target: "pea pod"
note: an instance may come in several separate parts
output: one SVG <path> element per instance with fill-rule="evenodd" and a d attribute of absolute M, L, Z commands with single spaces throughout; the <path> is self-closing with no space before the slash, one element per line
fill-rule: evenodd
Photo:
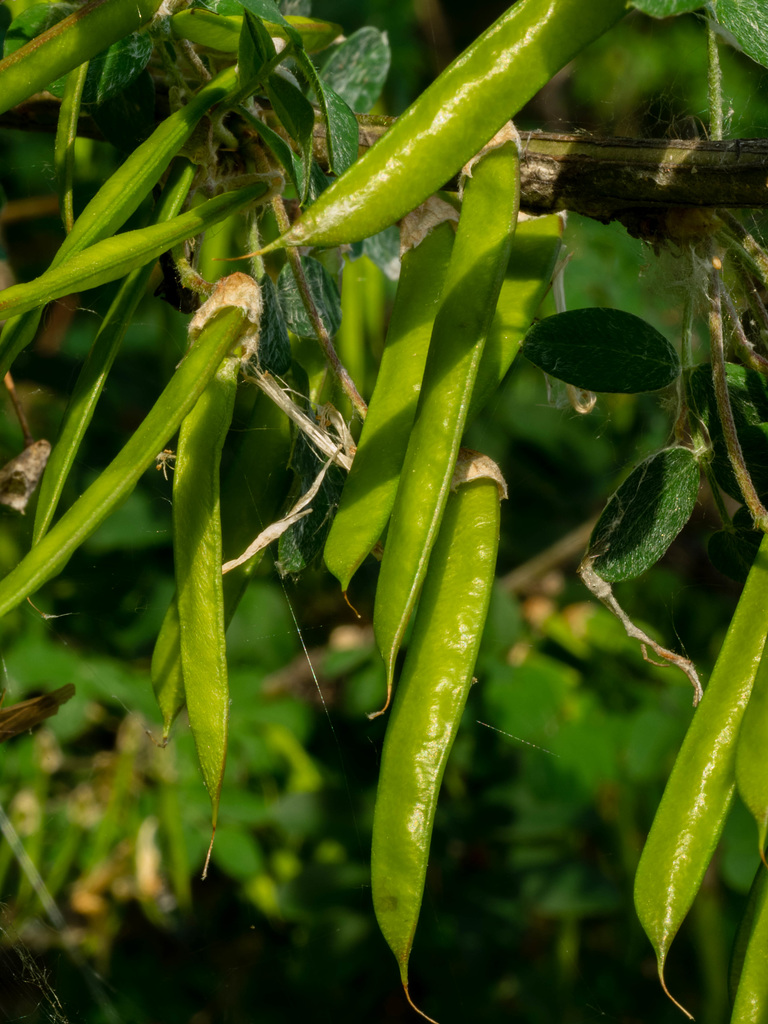
<path fill-rule="evenodd" d="M 743 959 L 731 1017 L 731 1024 L 764 1024 L 768 1010 L 768 971 L 766 971 L 766 951 L 768 947 L 768 887 L 765 883 L 764 876 L 756 887 L 755 903 L 751 910 L 750 933 Z M 765 873 L 765 868 L 761 865 L 760 872 Z"/>
<path fill-rule="evenodd" d="M 325 563 L 346 592 L 352 576 L 382 534 L 394 504 L 401 469 L 416 411 L 432 328 L 454 239 L 454 231 L 448 219 L 435 222 L 434 204 L 420 208 L 405 220 L 401 234 L 405 242 L 425 221 L 432 225 L 401 257 L 401 272 L 378 375 L 355 456 L 324 551 Z M 455 219 L 455 210 L 442 203 L 445 218 Z"/>
<path fill-rule="evenodd" d="M 664 968 L 669 948 L 696 895 L 719 838 L 735 791 L 736 744 L 740 726 L 762 655 L 766 637 L 765 609 L 768 604 L 768 538 L 764 538 L 748 577 L 708 685 L 681 747 L 642 854 L 635 880 L 635 904 L 639 919 L 655 950 L 660 980 L 665 992 Z"/>
<path fill-rule="evenodd" d="M 202 46 L 224 52 L 237 53 L 243 21 L 243 16 L 223 16 L 202 8 L 193 8 L 178 12 L 171 17 L 169 23 L 172 36 L 179 39 L 185 39 Z M 286 21 L 300 34 L 304 49 L 310 53 L 324 49 L 344 33 L 340 25 L 304 16 L 287 16 Z M 283 26 L 263 19 L 269 36 L 288 39 L 288 34 Z"/>
<path fill-rule="evenodd" d="M 371 862 L 373 903 L 379 926 L 397 960 L 404 989 L 408 995 L 408 964 L 422 899 L 437 797 L 445 766 L 468 695 L 490 599 L 498 546 L 500 496 L 507 493 L 497 467 L 487 458 L 472 452 L 462 452 L 430 565 L 386 733 L 374 812 Z"/>
<path fill-rule="evenodd" d="M 215 197 L 164 223 L 159 223 L 104 239 L 75 254 L 63 264 L 50 269 L 34 280 L 5 289 L 0 298 L 0 313 L 20 314 L 35 309 L 46 301 L 80 290 L 92 288 L 117 279 L 152 260 L 175 245 L 218 223 L 240 208 L 264 196 L 269 185 L 263 181 Z"/>
<path fill-rule="evenodd" d="M 88 61 L 68 74 L 62 99 L 57 126 L 54 153 L 54 163 L 57 181 L 57 189 L 62 219 L 66 232 L 71 231 L 74 221 L 73 192 L 73 177 L 75 144 L 82 97 L 88 71 Z"/>
<path fill-rule="evenodd" d="M 560 251 L 564 220 L 559 213 L 518 221 L 510 255 L 495 312 L 485 344 L 467 415 L 467 423 L 471 423 L 499 387 L 519 350 L 522 341 L 547 293 Z"/>
<path fill-rule="evenodd" d="M 78 10 L 0 61 L 0 114 L 4 113 L 61 76 L 82 64 L 125 36 L 129 35 L 153 19 L 162 0 L 91 0 Z"/>
<path fill-rule="evenodd" d="M 108 179 L 79 216 L 52 261 L 52 268 L 64 262 L 68 257 L 118 230 L 138 207 L 160 178 L 173 158 L 188 139 L 199 121 L 213 105 L 225 100 L 237 86 L 237 70 L 229 67 L 197 93 L 189 103 L 163 121 L 147 140 L 129 155 L 118 170 Z M 0 337 L 0 374 L 5 374 L 18 354 L 33 340 L 42 312 L 42 307 L 7 321 Z"/>
<path fill-rule="evenodd" d="M 134 312 L 145 290 L 154 266 L 154 260 L 131 274 L 124 282 L 106 314 L 76 382 L 63 417 L 57 440 L 51 452 L 40 487 L 33 531 L 33 544 L 38 542 L 50 525 L 67 478 L 93 414 L 107 377 Z M 171 174 L 155 211 L 155 222 L 169 221 L 181 208 L 194 178 L 195 168 L 189 161 L 179 160 Z"/>
<path fill-rule="evenodd" d="M 443 72 L 366 154 L 332 184 L 275 245 L 313 245 L 332 246 L 368 237 L 391 225 L 439 189 L 561 68 L 583 48 L 613 26 L 626 12 L 626 0 L 597 0 L 587 5 L 581 0 L 521 0 L 513 5 Z"/>
<path fill-rule="evenodd" d="M 124 447 L 94 482 L 41 540 L 0 583 L 0 618 L 58 573 L 66 564 L 74 552 L 131 493 L 143 472 L 150 466 L 193 406 L 226 355 L 230 353 L 239 340 L 248 317 L 247 310 L 234 305 L 224 309 L 199 337 L 150 411 Z M 218 283 L 217 292 L 225 297 L 245 275 L 234 274 Z"/>
<path fill-rule="evenodd" d="M 393 510 L 375 598 L 374 632 L 387 669 L 387 705 L 393 682 L 395 661 L 402 638 L 422 583 L 448 495 L 471 396 L 486 337 L 494 313 L 513 238 L 519 199 L 519 159 L 515 142 L 507 142 L 489 151 L 475 166 L 465 188 L 461 215 L 443 290 L 443 298 L 433 328 L 416 417 L 406 453 Z"/>
<path fill-rule="evenodd" d="M 257 395 L 249 421 L 238 432 L 239 442 L 222 483 L 221 508 L 223 557 L 224 562 L 239 555 L 264 526 L 276 518 L 289 490 L 291 475 L 287 469 L 291 446 L 290 424 L 280 409 L 264 395 Z M 175 594 L 161 627 L 152 657 L 151 676 L 156 698 L 163 716 L 163 738 L 167 740 L 172 723 L 185 703 L 179 640 L 179 617 Z M 225 626 L 229 626 L 249 579 L 262 559 L 260 554 L 224 576 L 223 585 Z"/>
<path fill-rule="evenodd" d="M 180 628 L 180 653 L 186 705 L 202 774 L 212 804 L 212 827 L 215 834 L 226 757 L 229 711 L 229 703 L 223 591 L 219 472 L 222 448 L 231 422 L 237 385 L 238 359 L 230 356 L 223 363 L 181 425 L 173 479 L 173 521 L 176 598 Z"/>
<path fill-rule="evenodd" d="M 768 1004 L 767 976 L 765 970 L 765 950 L 768 945 L 768 875 L 761 862 L 754 877 L 733 943 L 728 973 L 728 990 L 733 1009 L 731 1024 L 762 1024 L 765 1008 Z"/>
<path fill-rule="evenodd" d="M 768 749 L 768 650 L 764 650 L 739 732 L 736 750 L 736 780 L 740 797 L 755 819 L 758 829 L 758 847 L 761 858 L 765 861 L 765 847 L 768 840 L 768 774 L 766 770 L 765 760 Z"/>

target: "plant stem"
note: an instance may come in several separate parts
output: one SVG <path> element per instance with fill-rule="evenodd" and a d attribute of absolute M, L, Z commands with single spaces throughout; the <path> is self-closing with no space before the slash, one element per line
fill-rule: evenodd
<path fill-rule="evenodd" d="M 756 491 L 747 467 L 738 437 L 727 387 L 722 318 L 721 297 L 722 288 L 719 270 L 713 265 L 710 277 L 710 304 L 709 321 L 713 383 L 718 413 L 721 423 L 729 459 L 739 488 L 752 515 L 757 529 L 768 533 L 768 511 L 762 503 Z"/>
<path fill-rule="evenodd" d="M 768 289 L 768 255 L 753 236 L 744 227 L 735 216 L 727 211 L 720 209 L 718 214 L 723 222 L 724 228 L 720 233 L 723 240 L 740 263 L 753 273 L 764 287 Z"/>
<path fill-rule="evenodd" d="M 768 336 L 768 311 L 758 288 L 758 282 L 749 274 L 746 284 L 748 292 L 748 297 L 751 310 L 758 319 L 761 332 Z"/>
<path fill-rule="evenodd" d="M 14 382 L 10 372 L 6 372 L 4 379 L 4 384 L 14 407 L 23 435 L 25 448 L 34 443 L 34 438 L 31 433 L 29 427 L 23 408 L 16 392 Z"/>
<path fill-rule="evenodd" d="M 708 68 L 708 96 L 710 120 L 710 138 L 714 140 L 723 140 L 722 91 L 722 77 L 714 19 L 711 15 L 707 20 Z"/>
<path fill-rule="evenodd" d="M 734 330 L 734 338 L 742 359 L 747 366 L 764 376 L 768 376 L 768 359 L 757 353 L 747 337 L 728 289 L 722 283 L 721 288 L 721 294 Z"/>
<path fill-rule="evenodd" d="M 344 392 L 361 418 L 365 420 L 367 405 L 360 395 L 351 377 L 336 352 L 329 334 L 314 303 L 306 278 L 299 253 L 294 247 L 287 247 L 285 253 L 292 270 L 304 307 L 311 322 L 326 359 L 337 378 Z M 282 198 L 276 196 L 272 201 L 272 205 L 280 232 L 285 233 L 291 226 Z"/>

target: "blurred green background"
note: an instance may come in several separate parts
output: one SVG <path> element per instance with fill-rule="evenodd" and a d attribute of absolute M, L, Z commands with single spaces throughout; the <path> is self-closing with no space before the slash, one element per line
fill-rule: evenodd
<path fill-rule="evenodd" d="M 7 843 L 0 844 L 0 1014 L 5 1020 L 209 1024 L 267 1024 L 302 1019 L 339 1024 L 414 1020 L 402 997 L 395 963 L 377 929 L 370 902 L 368 856 L 378 763 L 385 722 L 365 717 L 381 704 L 385 684 L 369 628 L 377 563 L 367 562 L 349 592 L 363 618 L 355 619 L 333 579 L 319 566 L 296 581 L 279 579 L 269 556 L 252 583 L 228 633 L 232 702 L 229 756 L 210 876 L 200 882 L 211 816 L 186 722 L 179 720 L 167 749 L 152 744 L 161 731 L 147 671 L 154 640 L 173 589 L 170 482 L 152 469 L 138 489 L 35 600 L 48 619 L 26 604 L 0 622 L 0 652 L 7 703 L 73 681 L 78 694 L 46 728 L 1 745 L 0 801 L 66 919 L 65 931 L 51 926 Z M 498 460 L 511 488 L 503 513 L 498 582 L 472 693 L 446 774 L 437 815 L 424 905 L 411 963 L 412 995 L 440 1023 L 521 1021 L 530 1024 L 677 1022 L 679 1013 L 660 992 L 652 951 L 633 915 L 632 880 L 642 843 L 692 711 L 689 683 L 682 675 L 650 666 L 608 613 L 591 601 L 575 574 L 579 551 L 541 575 L 508 574 L 594 517 L 631 465 L 668 441 L 672 411 L 659 396 L 606 396 L 587 417 L 548 397 L 540 373 L 521 359 L 467 442 Z M 519 128 L 664 137 L 706 135 L 706 38 L 695 15 L 657 22 L 634 13 L 563 72 L 517 118 Z M 684 649 L 708 675 L 740 590 L 708 564 L 705 541 L 718 524 L 705 491 L 693 520 L 661 563 L 640 580 L 616 588 L 627 611 L 667 643 Z M 753 823 L 737 804 L 703 889 L 671 952 L 666 975 L 671 991 L 705 1024 L 727 1019 L 726 973 L 731 940 L 758 862 Z M 676 343 L 686 282 L 673 252 L 658 257 L 615 224 L 607 227 L 573 216 L 568 220 L 565 286 L 569 306 L 611 305 L 643 315 Z M 428 0 L 316 0 L 313 13 L 353 29 L 368 23 L 387 31 L 394 57 L 381 111 L 397 114 L 505 5 Z M 186 318 L 148 296 L 132 324 L 67 488 L 68 503 L 87 486 L 149 409 L 183 351 Z M 54 203 L 53 136 L 1 131 L 4 244 L 18 280 L 45 268 L 63 236 Z M 72 381 L 113 295 L 107 288 L 86 294 L 76 314 L 60 304 L 48 313 L 37 342 L 13 373 L 36 436 L 54 438 Z M 368 395 L 394 285 L 363 258 L 347 267 L 345 302 L 363 310 L 358 358 Z M 764 135 L 768 124 L 768 78 L 755 64 L 723 47 L 727 132 L 742 137 Z M 107 143 L 83 141 L 78 148 L 78 207 L 120 161 Z M 0 531 L 0 569 L 14 565 L 29 542 L 30 521 L 5 514 Z M 2 462 L 20 450 L 19 428 L 8 403 L 0 428 Z M 69 949 L 74 947 L 99 974 L 117 1018 L 111 1018 Z"/>

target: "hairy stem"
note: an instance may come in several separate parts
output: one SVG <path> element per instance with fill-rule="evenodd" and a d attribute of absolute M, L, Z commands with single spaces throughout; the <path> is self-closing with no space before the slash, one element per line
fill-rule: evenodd
<path fill-rule="evenodd" d="M 367 405 L 360 395 L 351 377 L 339 358 L 328 332 L 313 301 L 298 251 L 292 247 L 287 247 L 285 253 L 295 278 L 304 307 L 315 331 L 319 343 L 327 361 L 338 380 L 344 392 L 361 418 L 365 418 L 367 411 Z M 272 201 L 272 205 L 280 232 L 285 233 L 290 227 L 290 222 L 281 197 L 275 197 Z"/>
<path fill-rule="evenodd" d="M 722 427 L 729 459 L 739 488 L 752 515 L 757 529 L 768 533 L 768 512 L 758 496 L 747 467 L 737 433 L 727 385 L 722 318 L 721 298 L 722 288 L 720 271 L 714 264 L 713 254 L 713 268 L 710 275 L 709 318 L 712 376 L 718 413 Z"/>
<path fill-rule="evenodd" d="M 723 140 L 722 91 L 722 77 L 714 18 L 710 17 L 707 20 L 708 68 L 708 95 L 710 122 L 710 138 L 714 140 Z"/>
<path fill-rule="evenodd" d="M 768 255 L 753 236 L 746 229 L 735 216 L 724 210 L 720 210 L 719 215 L 724 225 L 724 229 L 719 234 L 737 260 L 750 272 L 755 275 L 764 288 L 768 288 Z"/>
<path fill-rule="evenodd" d="M 733 328 L 733 335 L 736 346 L 743 361 L 748 367 L 768 377 L 768 359 L 756 352 L 751 342 L 747 337 L 732 298 L 727 288 L 721 282 L 721 296 Z"/>

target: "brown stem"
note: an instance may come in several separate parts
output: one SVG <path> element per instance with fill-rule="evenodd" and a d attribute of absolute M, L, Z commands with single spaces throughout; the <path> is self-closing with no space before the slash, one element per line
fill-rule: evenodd
<path fill-rule="evenodd" d="M 351 377 L 341 361 L 334 347 L 330 336 L 314 303 L 298 251 L 292 247 L 287 247 L 285 253 L 295 278 L 304 307 L 311 322 L 319 343 L 330 366 L 337 378 L 343 390 L 362 419 L 366 419 L 367 405 L 360 395 Z M 275 197 L 272 201 L 272 205 L 280 232 L 285 233 L 290 227 L 290 222 L 281 197 Z"/>
<path fill-rule="evenodd" d="M 752 209 L 768 207 L 768 139 L 704 140 L 593 138 L 582 135 L 533 132 L 523 136 L 524 148 L 521 164 L 521 208 L 534 214 L 566 209 L 606 222 L 615 219 L 638 218 L 638 211 L 663 211 L 672 207 Z M 0 116 L 0 126 L 35 131 L 55 131 L 59 102 L 46 94 L 39 94 Z M 395 120 L 379 115 L 358 115 L 360 150 L 365 151 L 383 135 Z M 327 144 L 324 124 L 318 114 L 312 148 L 316 159 L 327 167 Z M 85 137 L 102 138 L 92 118 L 84 113 L 79 120 L 78 133 Z M 264 110 L 269 125 L 286 135 L 271 111 Z M 168 103 L 161 86 L 157 96 L 162 105 Z"/>
<path fill-rule="evenodd" d="M 754 274 L 764 287 L 768 288 L 768 255 L 754 238 L 735 216 L 722 209 L 720 215 L 725 227 L 724 234 L 734 255 Z"/>
<path fill-rule="evenodd" d="M 22 405 L 17 394 L 11 373 L 7 372 L 4 379 L 4 383 L 13 405 L 23 433 L 25 448 L 34 443 L 34 438 L 31 433 L 29 427 Z"/>
<path fill-rule="evenodd" d="M 768 377 L 768 359 L 757 353 L 747 337 L 731 296 L 725 285 L 721 281 L 721 296 L 724 303 L 734 330 L 734 339 L 740 355 L 743 361 L 747 366 L 761 374 Z"/>
<path fill-rule="evenodd" d="M 722 289 L 719 269 L 715 266 L 713 257 L 713 266 L 710 276 L 709 317 L 712 375 L 717 408 L 724 435 L 729 460 L 740 490 L 752 515 L 757 529 L 768 532 L 768 512 L 757 494 L 746 464 L 738 436 L 727 386 L 726 369 L 722 323 L 721 295 Z"/>
<path fill-rule="evenodd" d="M 759 290 L 757 281 L 750 275 L 747 275 L 747 283 L 748 295 L 751 309 L 760 322 L 762 330 L 768 334 L 768 311 Z"/>

